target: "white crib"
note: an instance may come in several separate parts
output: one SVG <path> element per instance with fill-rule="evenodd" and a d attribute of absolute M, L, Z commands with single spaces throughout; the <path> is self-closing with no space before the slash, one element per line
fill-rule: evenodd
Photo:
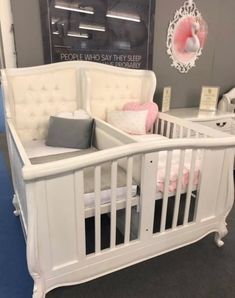
<path fill-rule="evenodd" d="M 15 213 L 20 215 L 27 245 L 27 259 L 29 271 L 35 283 L 33 298 L 43 298 L 47 292 L 56 287 L 81 283 L 170 251 L 197 241 L 211 232 L 215 232 L 215 240 L 218 247 L 223 245 L 222 239 L 227 233 L 226 218 L 233 205 L 233 166 L 235 137 L 161 113 L 155 125 L 155 132 L 167 138 L 142 142 L 104 122 L 106 109 L 119 108 L 128 101 L 152 101 L 156 82 L 152 72 L 129 70 L 88 62 L 67 62 L 24 69 L 14 69 L 2 71 L 6 116 L 6 125 L 14 188 L 15 192 L 14 201 L 16 208 Z M 95 147 L 99 150 L 88 154 L 51 161 L 41 159 L 36 163 L 26 153 L 25 143 L 36 138 L 42 140 L 46 135 L 49 116 L 61 111 L 72 111 L 79 107 L 87 109 L 95 118 Z M 178 163 L 176 188 L 171 194 L 169 191 L 172 163 L 175 150 L 178 150 Z M 92 204 L 87 204 L 85 191 L 87 169 L 90 169 L 94 178 Z M 103 249 L 101 238 L 102 231 L 101 218 L 108 215 L 109 220 L 109 246 Z M 88 253 L 87 247 L 88 231 L 86 222 L 94 218 L 94 250 Z M 102 178 L 107 162 L 110 179 L 105 202 L 103 200 Z M 163 161 L 165 171 L 163 190 L 159 191 L 157 185 L 157 174 Z M 181 183 L 184 174 L 186 157 L 190 151 L 187 188 L 183 189 Z M 125 174 L 124 192 L 120 194 L 118 176 L 122 170 Z M 196 165 L 200 159 L 199 180 L 194 182 Z M 121 243 L 117 241 L 117 233 L 124 235 Z M 163 150 L 166 157 L 164 161 L 161 160 Z M 133 193 L 133 187 L 137 184 L 138 190 Z"/>

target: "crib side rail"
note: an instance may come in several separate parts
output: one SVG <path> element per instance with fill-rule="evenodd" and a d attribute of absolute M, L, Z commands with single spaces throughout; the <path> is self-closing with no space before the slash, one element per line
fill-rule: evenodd
<path fill-rule="evenodd" d="M 171 140 L 171 143 L 167 140 L 162 140 L 157 143 L 156 142 L 136 143 L 121 146 L 121 147 L 107 149 L 92 153 L 92 154 L 80 156 L 68 159 L 66 161 L 62 160 L 36 165 L 25 165 L 22 170 L 23 176 L 25 181 L 40 178 L 46 177 L 75 170 L 83 169 L 83 168 L 97 165 L 104 162 L 127 157 L 139 154 L 143 154 L 162 151 L 166 150 L 183 149 L 191 148 L 192 149 L 211 149 L 216 148 L 220 149 L 233 148 L 235 145 L 235 137 L 225 134 L 226 138 L 209 138 L 193 140 L 191 139 L 179 139 Z"/>
<path fill-rule="evenodd" d="M 229 136 L 227 134 L 217 130 L 215 130 L 209 127 L 203 126 L 194 122 L 189 121 L 169 115 L 165 113 L 159 113 L 159 116 L 155 123 L 154 132 L 162 135 L 169 138 L 203 138 L 210 137 L 208 138 L 214 137 L 212 138 L 221 137 L 225 137 Z"/>
<path fill-rule="evenodd" d="M 100 150 L 102 150 L 127 144 L 133 143 L 136 142 L 130 135 L 113 126 L 106 122 L 100 119 L 96 118 L 95 119 L 95 128 L 93 145 Z"/>

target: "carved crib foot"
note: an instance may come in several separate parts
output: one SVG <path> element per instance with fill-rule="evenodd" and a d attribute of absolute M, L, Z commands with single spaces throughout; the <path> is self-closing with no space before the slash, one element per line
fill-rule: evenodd
<path fill-rule="evenodd" d="M 20 215 L 20 211 L 19 210 L 15 210 L 14 212 L 13 210 L 13 214 L 16 216 L 19 216 Z"/>
<path fill-rule="evenodd" d="M 45 294 L 42 287 L 38 281 L 37 285 L 34 285 L 33 291 L 33 295 L 32 298 L 45 298 Z"/>
<path fill-rule="evenodd" d="M 13 213 L 15 216 L 19 216 L 20 214 L 19 206 L 18 205 L 16 195 L 14 194 L 13 198 L 12 203 L 15 209 L 13 212 Z"/>
<path fill-rule="evenodd" d="M 228 231 L 226 227 L 226 223 L 224 223 L 220 231 L 216 232 L 215 235 L 215 239 L 214 237 L 215 242 L 218 247 L 222 247 L 224 245 L 224 241 L 222 241 L 222 237 L 223 238 L 227 235 Z"/>

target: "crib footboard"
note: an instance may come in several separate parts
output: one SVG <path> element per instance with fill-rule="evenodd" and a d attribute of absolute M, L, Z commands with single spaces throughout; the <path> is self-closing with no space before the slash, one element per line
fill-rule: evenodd
<path fill-rule="evenodd" d="M 137 143 L 114 148 L 67 160 L 34 166 L 24 166 L 23 171 L 27 196 L 28 218 L 27 258 L 30 272 L 35 282 L 35 290 L 34 297 L 44 297 L 45 293 L 56 287 L 84 282 L 199 240 L 210 232 L 217 232 L 216 240 L 218 245 L 222 245 L 222 238 L 226 233 L 226 217 L 232 206 L 233 200 L 233 148 L 235 144 L 234 137 L 225 139 L 210 139 L 161 141 L 157 144 L 149 143 Z M 93 212 L 87 212 L 87 206 L 85 200 L 85 171 L 92 166 L 94 178 L 94 193 Z M 110 199 L 103 204 L 101 194 L 103 167 L 108 161 L 110 165 Z M 122 198 L 117 200 L 118 174 L 120 160 L 126 163 L 126 191 Z M 179 155 L 178 178 L 173 194 L 170 189 L 171 179 L 172 159 L 177 148 Z M 137 156 L 140 161 L 139 165 L 141 176 L 138 186 L 139 190 L 134 197 L 132 193 L 133 177 L 133 164 Z M 163 188 L 160 192 L 157 180 L 161 153 L 165 151 L 166 157 L 164 165 L 165 172 Z M 184 164 L 187 154 L 190 149 L 190 165 L 187 175 L 187 187 L 183 189 L 182 180 L 185 174 Z M 201 162 L 200 171 L 195 171 L 199 155 Z M 122 228 L 118 227 L 121 218 Z M 198 176 L 195 180 L 195 172 Z"/>

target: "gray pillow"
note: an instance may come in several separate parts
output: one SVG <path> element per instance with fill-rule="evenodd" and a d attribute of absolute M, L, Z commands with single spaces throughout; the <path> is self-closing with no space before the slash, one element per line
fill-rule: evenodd
<path fill-rule="evenodd" d="M 93 130 L 93 123 L 94 123 L 93 119 L 70 119 L 52 116 L 49 121 L 49 125 L 48 134 L 46 140 L 46 146 L 61 147 L 73 148 L 82 149 L 86 149 L 91 146 Z"/>

